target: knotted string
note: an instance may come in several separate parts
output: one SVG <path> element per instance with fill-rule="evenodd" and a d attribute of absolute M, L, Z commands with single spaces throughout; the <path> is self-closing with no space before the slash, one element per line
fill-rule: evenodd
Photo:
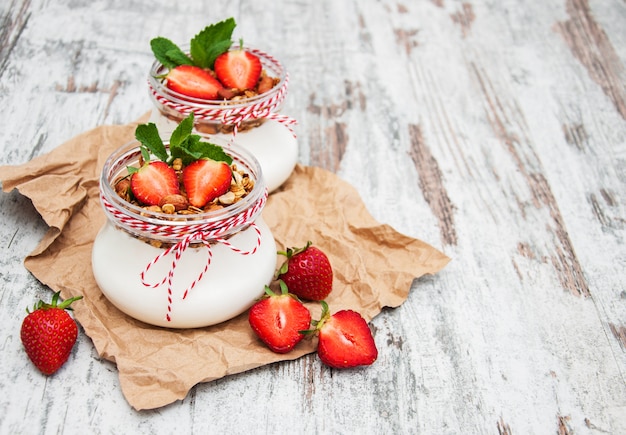
<path fill-rule="evenodd" d="M 255 230 L 257 236 L 255 245 L 252 249 L 245 251 L 233 245 L 225 239 L 220 237 L 213 237 L 211 233 L 199 232 L 190 234 L 177 243 L 155 257 L 144 269 L 140 274 L 142 284 L 147 287 L 154 288 L 160 287 L 167 282 L 167 299 L 168 303 L 166 317 L 167 321 L 171 321 L 171 314 L 173 299 L 173 278 L 176 267 L 184 252 L 192 242 L 199 242 L 206 246 L 208 255 L 207 260 L 202 270 L 197 277 L 184 291 L 181 298 L 182 300 L 186 299 L 187 295 L 197 284 L 203 277 L 208 270 L 211 263 L 213 253 L 210 240 L 223 244 L 235 252 L 242 255 L 253 255 L 259 247 L 261 242 L 261 234 L 259 229 L 253 221 L 248 227 Z M 173 253 L 174 257 L 169 270 L 159 283 L 149 283 L 146 278 L 146 275 L 152 266 L 159 262 L 161 259 Z"/>
<path fill-rule="evenodd" d="M 208 270 L 212 259 L 212 251 L 211 244 L 220 243 L 226 246 L 232 251 L 242 255 L 253 255 L 261 245 L 261 233 L 254 220 L 264 206 L 268 196 L 268 192 L 266 188 L 260 198 L 244 211 L 228 218 L 207 223 L 176 225 L 152 224 L 131 215 L 128 210 L 124 210 L 110 203 L 102 191 L 100 197 L 103 207 L 113 221 L 124 227 L 133 229 L 157 238 L 171 239 L 174 244 L 166 249 L 149 262 L 140 274 L 141 281 L 144 286 L 152 288 L 157 288 L 167 283 L 167 309 L 166 318 L 170 322 L 173 299 L 173 279 L 177 265 L 186 249 L 193 243 L 201 243 L 207 248 L 208 256 L 207 260 L 199 274 L 183 292 L 182 299 L 186 298 L 188 294 L 204 276 Z M 252 249 L 244 250 L 235 246 L 224 237 L 244 228 L 253 229 L 256 233 L 256 241 Z M 173 256 L 172 263 L 167 273 L 159 282 L 151 283 L 146 280 L 146 273 L 157 263 L 171 253 Z"/>

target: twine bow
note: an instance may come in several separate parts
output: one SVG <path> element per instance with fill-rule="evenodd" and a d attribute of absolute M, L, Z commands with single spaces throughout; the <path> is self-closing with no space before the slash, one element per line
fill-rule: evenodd
<path fill-rule="evenodd" d="M 168 322 L 171 321 L 171 315 L 173 299 L 173 279 L 175 270 L 185 250 L 194 242 L 199 242 L 206 246 L 208 255 L 207 260 L 201 272 L 183 292 L 181 299 L 186 299 L 188 293 L 192 290 L 208 271 L 213 255 L 211 246 L 212 242 L 222 243 L 232 251 L 242 255 L 253 255 L 257 250 L 261 243 L 261 232 L 256 224 L 253 222 L 248 226 L 255 231 L 257 236 L 255 246 L 251 249 L 246 251 L 236 247 L 227 240 L 221 237 L 217 237 L 211 232 L 196 232 L 185 237 L 180 241 L 155 257 L 144 269 L 140 275 L 142 284 L 147 287 L 156 288 L 161 286 L 167 282 L 167 309 L 166 318 Z M 146 280 L 146 275 L 152 267 L 162 259 L 172 253 L 174 257 L 169 270 L 160 282 L 150 283 Z"/>
<path fill-rule="evenodd" d="M 174 244 L 156 256 L 153 260 L 149 262 L 140 274 L 142 284 L 147 287 L 156 288 L 167 283 L 167 309 L 166 318 L 170 322 L 173 299 L 173 278 L 177 265 L 186 249 L 193 243 L 200 243 L 207 247 L 208 257 L 203 269 L 196 278 L 183 292 L 182 299 L 186 298 L 188 294 L 206 274 L 211 263 L 213 253 L 211 245 L 215 243 L 220 243 L 226 246 L 232 251 L 242 255 L 253 255 L 261 245 L 261 233 L 254 220 L 264 206 L 268 196 L 268 192 L 266 188 L 263 193 L 256 202 L 240 213 L 222 220 L 206 223 L 186 223 L 182 225 L 152 224 L 133 216 L 130 211 L 112 204 L 102 191 L 100 197 L 102 204 L 110 219 L 121 226 L 166 239 L 177 240 Z M 252 249 L 244 250 L 235 246 L 224 237 L 236 231 L 240 231 L 245 228 L 253 229 L 256 233 L 256 242 Z M 170 254 L 174 255 L 170 268 L 166 274 L 159 282 L 151 283 L 147 281 L 146 274 L 157 263 Z"/>

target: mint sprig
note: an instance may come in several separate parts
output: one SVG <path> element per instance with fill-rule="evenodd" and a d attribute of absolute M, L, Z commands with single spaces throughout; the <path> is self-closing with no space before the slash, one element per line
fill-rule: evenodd
<path fill-rule="evenodd" d="M 170 146 L 171 160 L 177 158 L 181 158 L 184 166 L 202 158 L 209 158 L 216 161 L 224 161 L 230 165 L 233 159 L 223 151 L 222 147 L 207 142 L 203 142 L 201 136 L 192 133 L 194 122 L 194 114 L 192 113 L 180 123 L 173 132 L 170 139 Z"/>
<path fill-rule="evenodd" d="M 169 69 L 175 68 L 176 66 L 183 65 L 192 65 L 194 64 L 193 60 L 186 55 L 178 46 L 168 39 L 163 37 L 157 37 L 150 41 L 151 48 L 157 60 L 163 65 Z"/>
<path fill-rule="evenodd" d="M 163 161 L 167 161 L 169 157 L 166 148 L 161 139 L 156 125 L 153 123 L 138 125 L 135 132 L 135 138 L 141 143 L 140 148 L 143 160 L 148 163 L 151 159 L 151 153 L 159 159 Z"/>
<path fill-rule="evenodd" d="M 190 53 L 195 65 L 204 68 L 213 68 L 215 60 L 219 55 L 225 52 L 230 48 L 232 35 L 236 24 L 233 18 L 228 19 L 208 26 L 201 31 L 191 40 L 190 47 Z"/>
<path fill-rule="evenodd" d="M 163 37 L 159 37 L 155 38 L 150 41 L 151 48 L 157 60 L 167 68 L 172 69 L 180 65 L 192 65 L 204 68 L 213 68 L 215 60 L 219 55 L 227 51 L 230 47 L 232 43 L 231 39 L 233 31 L 236 26 L 235 20 L 232 17 L 220 22 L 207 26 L 195 36 L 190 43 L 190 56 L 184 53 L 178 46 L 168 39 Z"/>
<path fill-rule="evenodd" d="M 197 160 L 204 158 L 208 158 L 217 161 L 223 161 L 230 165 L 232 162 L 232 157 L 225 153 L 222 147 L 217 145 L 202 141 L 201 136 L 192 133 L 194 122 L 194 114 L 192 113 L 181 122 L 172 133 L 170 140 L 169 153 L 158 132 L 157 126 L 153 123 L 143 124 L 137 126 L 135 133 L 135 137 L 140 143 L 140 150 L 144 161 L 148 163 L 153 155 L 160 160 L 170 164 L 177 158 L 181 158 L 183 165 L 187 165 Z M 134 171 L 130 167 L 128 171 Z"/>

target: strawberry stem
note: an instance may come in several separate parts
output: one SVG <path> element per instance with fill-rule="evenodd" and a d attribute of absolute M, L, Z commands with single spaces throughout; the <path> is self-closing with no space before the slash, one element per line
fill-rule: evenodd
<path fill-rule="evenodd" d="M 265 293 L 268 297 L 271 296 L 275 296 L 275 294 L 271 289 L 270 287 L 266 285 L 265 288 Z"/>
<path fill-rule="evenodd" d="M 50 303 L 47 303 L 40 299 L 33 307 L 33 311 L 40 309 L 46 309 L 57 308 L 65 310 L 72 310 L 71 304 L 74 302 L 83 298 L 83 296 L 77 296 L 64 300 L 60 305 L 58 303 L 60 296 L 60 292 L 55 292 Z M 32 313 L 27 307 L 27 313 Z"/>
<path fill-rule="evenodd" d="M 321 300 L 320 303 L 322 307 L 322 314 L 321 312 L 320 320 L 316 322 L 316 329 L 321 329 L 323 325 L 328 318 L 330 318 L 330 314 L 329 307 L 325 300 Z"/>
<path fill-rule="evenodd" d="M 289 293 L 288 288 L 286 284 L 283 280 L 279 280 L 278 282 L 281 289 L 281 291 L 282 295 L 286 295 Z"/>
<path fill-rule="evenodd" d="M 322 310 L 321 315 L 319 320 L 314 320 L 316 319 L 311 320 L 312 329 L 298 331 L 302 334 L 309 335 L 315 334 L 321 329 L 324 324 L 326 320 L 330 318 L 330 313 L 328 304 L 324 300 L 320 300 L 320 305 L 322 306 Z"/>
<path fill-rule="evenodd" d="M 286 249 L 286 251 L 277 251 L 277 254 L 280 255 L 286 256 L 288 259 L 292 257 L 297 254 L 302 252 L 309 248 L 312 244 L 312 242 L 311 241 L 307 241 L 306 245 L 304 247 L 300 248 L 291 247 Z"/>
<path fill-rule="evenodd" d="M 288 259 L 275 271 L 274 279 L 278 279 L 282 275 L 286 274 L 288 270 L 288 260 L 299 253 L 303 252 L 307 249 L 312 245 L 312 241 L 307 241 L 306 245 L 301 248 L 290 247 L 285 250 L 287 251 L 277 251 L 277 254 L 284 256 Z"/>

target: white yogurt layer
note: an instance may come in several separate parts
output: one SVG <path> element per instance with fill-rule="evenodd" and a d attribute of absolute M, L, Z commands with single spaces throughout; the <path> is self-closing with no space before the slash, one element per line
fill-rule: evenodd
<path fill-rule="evenodd" d="M 174 328 L 193 328 L 213 325 L 231 319 L 248 309 L 264 292 L 264 286 L 271 282 L 276 266 L 276 245 L 270 230 L 260 216 L 255 223 L 261 233 L 260 246 L 254 254 L 244 255 L 233 251 L 222 243 L 211 244 L 212 258 L 208 271 L 183 300 L 183 293 L 202 271 L 208 259 L 207 247 L 187 248 L 178 262 L 173 278 L 170 322 L 166 318 L 168 303 L 167 282 L 156 288 L 147 287 L 142 283 L 140 273 L 164 250 L 152 246 L 115 227 L 108 220 L 96 237 L 92 253 L 92 268 L 98 285 L 107 299 L 123 312 L 134 318 L 153 325 Z M 172 253 L 154 264 L 146 275 L 147 283 L 158 283 L 169 273 L 174 258 Z M 249 228 L 228 239 L 231 244 L 243 251 L 250 251 L 257 242 L 257 232 Z"/>

